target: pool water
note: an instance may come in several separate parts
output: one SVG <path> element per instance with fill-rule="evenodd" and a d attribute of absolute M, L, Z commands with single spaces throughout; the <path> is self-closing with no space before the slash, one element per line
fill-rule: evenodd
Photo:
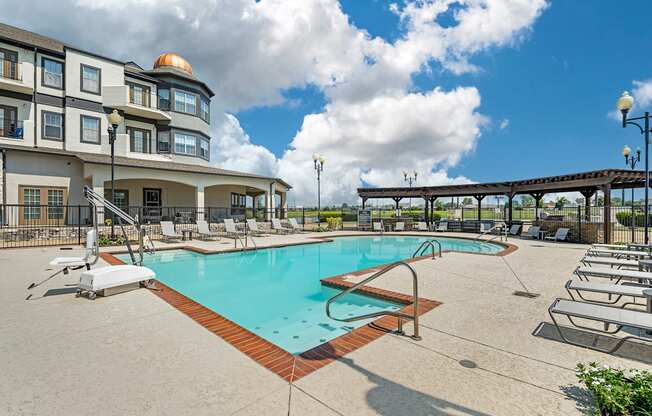
<path fill-rule="evenodd" d="M 337 237 L 331 242 L 262 249 L 251 251 L 205 255 L 185 250 L 160 251 L 145 257 L 145 265 L 155 271 L 159 281 L 265 339 L 294 354 L 300 353 L 328 341 L 367 323 L 368 321 L 345 323 L 329 319 L 325 313 L 325 301 L 341 291 L 321 285 L 320 279 L 409 258 L 421 243 L 432 237 L 389 236 Z M 398 310 L 403 306 L 367 296 L 348 294 L 332 306 L 333 316 L 346 317 L 384 310 Z M 438 238 L 444 250 L 471 252 L 495 253 L 504 249 L 500 245 L 453 238 Z M 128 262 L 128 255 L 119 255 L 123 261 Z"/>

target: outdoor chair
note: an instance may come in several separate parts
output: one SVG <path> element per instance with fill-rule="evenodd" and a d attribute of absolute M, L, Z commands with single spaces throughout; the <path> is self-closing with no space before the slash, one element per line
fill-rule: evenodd
<path fill-rule="evenodd" d="M 626 269 L 640 270 L 640 266 L 638 260 L 619 259 L 610 257 L 600 256 L 585 256 L 579 261 L 583 264 L 587 266 L 600 265 L 614 267 L 617 269 L 627 268 Z"/>
<path fill-rule="evenodd" d="M 548 309 L 549 315 L 562 340 L 569 344 L 606 353 L 612 353 L 619 349 L 627 340 L 633 339 L 646 342 L 652 342 L 652 339 L 642 336 L 645 331 L 652 331 L 652 313 L 625 309 L 614 307 L 557 298 Z M 641 331 L 641 336 L 629 335 L 618 340 L 612 348 L 601 348 L 594 345 L 581 343 L 568 339 L 563 333 L 555 317 L 557 315 L 565 315 L 573 326 L 592 332 L 611 335 L 619 332 L 625 327 Z M 575 319 L 587 320 L 604 324 L 605 330 L 585 326 L 576 323 Z M 608 325 L 615 325 L 615 330 L 608 330 Z"/>
<path fill-rule="evenodd" d="M 293 230 L 289 228 L 283 226 L 279 218 L 272 218 L 271 221 L 272 225 L 272 229 L 276 231 L 277 233 L 282 234 L 287 234 L 293 232 Z"/>
<path fill-rule="evenodd" d="M 567 241 L 569 230 L 568 228 L 558 228 L 554 236 L 546 236 L 545 238 L 546 240 L 561 241 Z"/>
<path fill-rule="evenodd" d="M 626 302 L 618 306 L 622 308 L 631 305 L 635 305 L 639 307 L 646 305 L 642 303 L 635 302 L 635 299 L 645 299 L 646 297 L 643 291 L 648 289 L 652 289 L 650 286 L 633 284 L 611 284 L 588 282 L 575 279 L 571 279 L 564 285 L 567 291 L 572 300 L 576 300 L 576 295 L 581 301 L 609 305 L 615 305 L 624 297 L 632 297 L 634 300 L 633 302 Z M 593 298 L 589 299 L 585 298 L 584 293 L 588 293 L 602 295 L 608 295 L 608 300 L 601 300 Z"/>
<path fill-rule="evenodd" d="M 257 220 L 253 219 L 247 219 L 246 222 L 248 228 L 251 235 L 263 236 L 266 235 L 258 226 Z"/>
<path fill-rule="evenodd" d="M 303 232 L 303 231 L 302 227 L 298 224 L 296 218 L 289 218 L 289 224 L 292 229 L 296 232 L 299 233 Z"/>
<path fill-rule="evenodd" d="M 427 222 L 420 221 L 418 222 L 417 223 L 417 231 L 429 231 L 428 227 L 426 223 Z"/>
<path fill-rule="evenodd" d="M 239 237 L 244 235 L 244 232 L 238 230 L 236 227 L 234 220 L 230 218 L 226 218 L 222 221 L 224 221 L 226 235 L 229 237 L 235 238 L 239 238 Z"/>
<path fill-rule="evenodd" d="M 581 280 L 588 281 L 595 277 L 598 278 L 605 278 L 610 279 L 610 284 L 619 284 L 623 279 L 627 282 L 633 281 L 647 285 L 652 285 L 652 272 L 636 270 L 616 269 L 609 267 L 592 267 L 580 266 L 575 269 L 574 274 Z"/>
<path fill-rule="evenodd" d="M 382 233 L 384 230 L 382 221 L 378 221 L 373 223 L 373 231 L 376 232 Z"/>
<path fill-rule="evenodd" d="M 447 232 L 448 230 L 448 222 L 446 221 L 439 221 L 435 230 L 435 231 L 442 232 Z"/>
<path fill-rule="evenodd" d="M 395 226 L 394 231 L 405 231 L 405 223 L 403 222 L 396 222 Z"/>
<path fill-rule="evenodd" d="M 216 236 L 219 240 L 219 233 L 215 231 L 210 230 L 210 227 L 207 221 L 203 220 L 198 220 L 196 222 L 198 229 L 198 234 L 201 238 L 208 239 L 215 238 Z"/>
<path fill-rule="evenodd" d="M 531 238 L 533 239 L 537 239 L 539 238 L 540 228 L 539 226 L 531 226 L 530 228 L 529 226 L 527 233 L 522 236 L 523 237 Z"/>
<path fill-rule="evenodd" d="M 175 240 L 182 238 L 182 235 L 178 234 L 175 230 L 173 222 L 169 221 L 161 221 L 160 223 L 162 236 L 164 240 L 170 241 Z"/>
<path fill-rule="evenodd" d="M 512 224 L 509 230 L 509 234 L 513 236 L 518 236 L 520 232 L 521 225 L 519 224 Z"/>
<path fill-rule="evenodd" d="M 618 258 L 623 258 L 648 259 L 652 257 L 652 253 L 646 251 L 632 250 L 617 250 L 605 248 L 597 247 L 599 248 L 590 247 L 587 252 L 587 256 L 602 256 Z"/>

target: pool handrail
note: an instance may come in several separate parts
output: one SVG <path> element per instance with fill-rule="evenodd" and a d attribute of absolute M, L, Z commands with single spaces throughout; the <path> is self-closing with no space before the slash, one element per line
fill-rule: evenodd
<path fill-rule="evenodd" d="M 411 338 L 415 340 L 422 340 L 419 334 L 418 307 L 418 277 L 416 271 L 407 263 L 403 261 L 398 261 L 385 267 L 379 271 L 330 298 L 326 303 L 326 313 L 329 318 L 341 322 L 350 322 L 372 318 L 383 316 L 392 316 L 396 317 L 398 321 L 397 334 L 403 335 L 403 319 L 413 320 L 414 324 L 414 332 Z M 399 266 L 407 267 L 412 275 L 413 285 L 413 313 L 409 314 L 398 311 L 381 311 L 345 318 L 336 318 L 332 316 L 330 309 L 331 304 L 338 299 L 354 291 Z"/>
<path fill-rule="evenodd" d="M 433 243 L 436 243 L 438 245 L 438 249 L 439 257 L 442 257 L 442 247 L 440 242 L 436 239 L 432 239 L 422 242 L 421 244 L 414 253 L 413 252 L 412 258 L 414 258 L 418 256 L 422 256 L 427 248 L 430 247 L 432 250 L 432 258 L 435 259 L 435 248 Z"/>

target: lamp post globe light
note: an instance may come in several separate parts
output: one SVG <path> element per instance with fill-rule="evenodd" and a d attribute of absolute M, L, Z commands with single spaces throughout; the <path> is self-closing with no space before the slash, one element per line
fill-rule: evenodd
<path fill-rule="evenodd" d="M 626 165 L 627 165 L 633 170 L 635 170 L 636 164 L 640 161 L 641 157 L 641 151 L 638 147 L 636 150 L 636 158 L 631 154 L 631 150 L 626 144 L 622 151 L 622 155 L 624 156 Z M 631 232 L 632 242 L 635 242 L 635 228 L 636 220 L 634 210 L 634 189 L 632 186 L 631 191 Z"/>
<path fill-rule="evenodd" d="M 109 125 L 108 130 L 111 155 L 111 201 L 115 206 L 115 143 L 117 136 L 117 130 L 122 121 L 122 117 L 115 108 L 108 117 Z M 115 241 L 114 222 L 112 219 L 111 224 L 111 239 Z"/>
<path fill-rule="evenodd" d="M 404 179 L 404 181 L 408 183 L 410 188 L 412 187 L 413 182 L 416 183 L 417 179 L 418 173 L 415 169 L 411 174 L 406 171 L 403 171 Z M 411 196 L 409 199 L 409 207 L 411 210 Z"/>
<path fill-rule="evenodd" d="M 617 101 L 617 109 L 622 113 L 622 125 L 624 129 L 628 125 L 633 125 L 639 128 L 640 131 L 644 138 L 645 150 L 645 178 L 644 215 L 644 239 L 645 245 L 649 243 L 648 227 L 649 205 L 649 155 L 650 133 L 650 113 L 646 111 L 643 116 L 628 118 L 627 115 L 632 108 L 634 103 L 634 99 L 626 90 Z M 639 124 L 638 121 L 642 121 L 643 125 Z M 625 148 L 622 153 L 625 154 Z"/>
<path fill-rule="evenodd" d="M 323 171 L 323 167 L 325 162 L 325 158 L 321 155 L 315 152 L 312 157 L 314 164 L 314 168 L 316 172 L 317 176 L 317 182 L 318 188 L 317 192 L 318 200 L 318 210 L 317 221 L 320 225 L 320 182 L 321 172 Z"/>

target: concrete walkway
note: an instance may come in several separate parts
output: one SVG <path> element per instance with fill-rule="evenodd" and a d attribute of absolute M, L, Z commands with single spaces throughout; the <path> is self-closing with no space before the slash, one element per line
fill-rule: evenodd
<path fill-rule="evenodd" d="M 415 262 L 420 278 L 420 295 L 445 303 L 422 317 L 422 342 L 389 334 L 290 385 L 144 289 L 92 301 L 73 297 L 78 271 L 36 289 L 28 301 L 27 285 L 48 275 L 45 266 L 51 257 L 71 254 L 55 248 L 0 250 L 0 414 L 17 415 L 336 415 L 444 415 L 558 415 L 580 414 L 587 402 L 576 382 L 574 367 L 579 361 L 597 361 L 614 366 L 652 368 L 652 348 L 626 347 L 620 355 L 607 355 L 560 343 L 550 326 L 546 309 L 555 297 L 565 297 L 563 286 L 587 247 L 583 246 L 511 239 L 520 249 L 505 257 L 447 253 L 440 259 Z M 410 294 L 410 280 L 398 271 L 377 281 L 377 286 Z M 321 233 L 257 238 L 258 246 L 305 241 Z M 232 249 L 231 239 L 220 242 L 190 242 L 206 249 Z M 516 290 L 539 294 L 535 299 L 512 295 Z"/>

